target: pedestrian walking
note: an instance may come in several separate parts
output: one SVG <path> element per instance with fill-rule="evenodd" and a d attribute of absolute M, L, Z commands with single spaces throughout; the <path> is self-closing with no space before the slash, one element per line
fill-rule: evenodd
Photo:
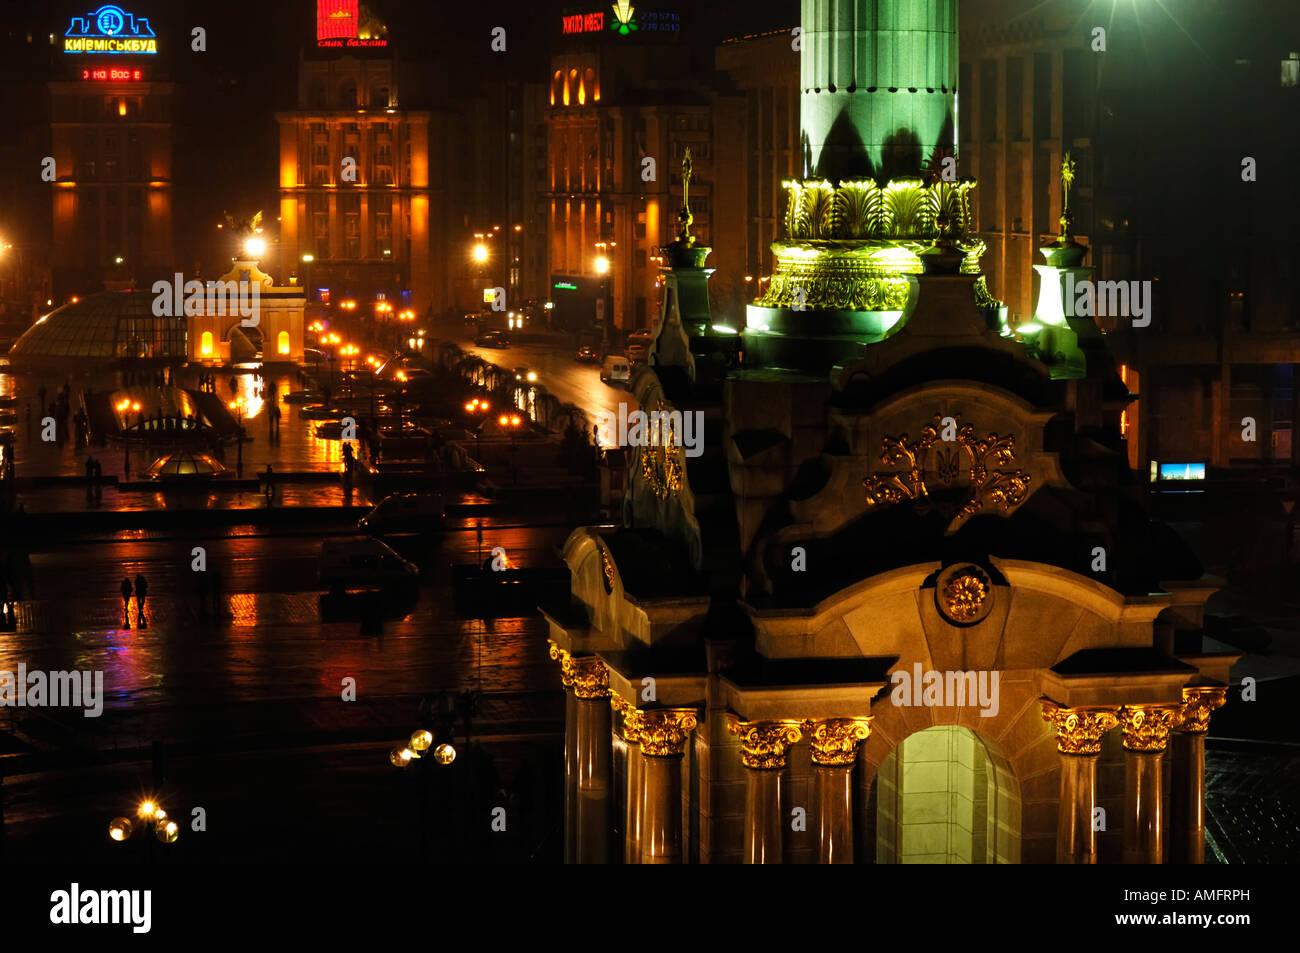
<path fill-rule="evenodd" d="M 124 628 L 130 628 L 129 606 L 132 593 L 132 584 L 129 577 L 124 577 L 121 584 L 120 589 L 124 606 Z"/>
<path fill-rule="evenodd" d="M 137 621 L 138 627 L 143 628 L 146 624 L 145 611 L 148 587 L 145 577 L 141 574 L 137 574 L 134 584 L 137 607 Z"/>

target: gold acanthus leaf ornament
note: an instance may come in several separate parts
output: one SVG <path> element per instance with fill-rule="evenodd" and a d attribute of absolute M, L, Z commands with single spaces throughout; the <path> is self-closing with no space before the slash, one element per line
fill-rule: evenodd
<path fill-rule="evenodd" d="M 1052 723 L 1057 735 L 1058 749 L 1061 753 L 1077 755 L 1096 755 L 1100 753 L 1102 735 L 1118 724 L 1118 716 L 1112 708 L 1068 708 L 1045 699 L 1042 702 L 1044 720 Z"/>
<path fill-rule="evenodd" d="M 813 764 L 825 766 L 845 766 L 854 764 L 861 744 L 870 736 L 871 716 L 857 718 L 839 718 L 805 722 L 804 731 L 810 742 Z"/>
<path fill-rule="evenodd" d="M 1151 753 L 1165 751 L 1169 734 L 1181 709 L 1181 705 L 1139 705 L 1135 706 L 1121 706 L 1118 713 L 1124 740 L 1124 747 L 1132 751 Z"/>
<path fill-rule="evenodd" d="M 638 709 L 640 720 L 638 732 L 643 755 L 654 757 L 674 757 L 684 753 L 684 745 L 690 734 L 697 727 L 697 710 L 688 708 Z"/>
<path fill-rule="evenodd" d="M 1174 730 L 1186 733 L 1207 733 L 1212 712 L 1226 703 L 1227 686 L 1209 687 L 1185 687 L 1182 692 L 1183 696 L 1183 705 L 1174 725 Z"/>
<path fill-rule="evenodd" d="M 790 746 L 801 740 L 804 723 L 796 720 L 774 720 L 750 722 L 741 721 L 736 715 L 727 714 L 727 729 L 741 739 L 742 763 L 750 769 L 771 770 L 785 768 L 786 754 Z"/>

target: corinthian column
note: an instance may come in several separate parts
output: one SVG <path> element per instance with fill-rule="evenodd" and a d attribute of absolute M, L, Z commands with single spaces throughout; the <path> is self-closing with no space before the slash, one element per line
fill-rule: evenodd
<path fill-rule="evenodd" d="M 1100 751 L 1102 736 L 1119 722 L 1114 710 L 1103 708 L 1065 708 L 1045 699 L 1042 703 L 1044 719 L 1052 723 L 1056 731 L 1061 772 L 1059 801 L 1056 862 L 1060 864 L 1093 864 L 1097 863 L 1096 832 L 1093 817 L 1096 806 L 1096 766 Z"/>
<path fill-rule="evenodd" d="M 609 857 L 609 798 L 611 753 L 608 672 L 604 662 L 593 656 L 569 659 L 570 677 L 576 707 L 576 773 L 575 784 L 576 806 L 576 859 L 578 863 L 605 864 Z"/>
<path fill-rule="evenodd" d="M 862 742 L 869 737 L 871 720 L 869 716 L 860 718 L 841 718 L 805 723 L 805 732 L 810 739 L 814 780 L 814 798 L 818 827 L 818 862 L 830 864 L 852 864 L 854 859 L 852 810 L 851 772 Z"/>
<path fill-rule="evenodd" d="M 782 841 L 783 819 L 780 794 L 781 771 L 785 768 L 788 748 L 802 738 L 802 722 L 793 720 L 779 720 L 744 722 L 734 715 L 727 714 L 727 730 L 741 738 L 742 761 L 746 769 L 746 822 L 744 846 L 744 863 L 783 863 Z"/>
<path fill-rule="evenodd" d="M 572 692 L 571 655 L 549 639 L 549 653 L 551 658 L 560 662 L 561 678 L 566 694 L 565 715 L 565 782 L 564 863 L 572 863 L 576 861 L 577 825 L 576 819 L 577 809 L 576 783 L 577 779 L 577 739 L 578 735 L 576 699 Z"/>
<path fill-rule="evenodd" d="M 686 741 L 697 724 L 697 711 L 689 708 L 639 710 L 639 733 L 641 746 L 644 797 L 641 821 L 641 862 L 645 864 L 673 864 L 682 862 L 682 830 L 681 765 Z"/>
<path fill-rule="evenodd" d="M 610 706 L 622 715 L 622 736 L 626 744 L 627 752 L 624 798 L 624 841 L 623 860 L 625 864 L 641 864 L 641 826 L 642 809 L 645 797 L 643 763 L 640 745 L 640 729 L 642 722 L 640 713 L 617 694 L 610 693 Z"/>
<path fill-rule="evenodd" d="M 1173 724 L 1171 779 L 1169 861 L 1173 863 L 1204 864 L 1204 785 L 1205 739 L 1212 711 L 1223 706 L 1226 700 L 1227 687 L 1184 687 L 1183 692 L 1183 706 Z"/>
<path fill-rule="evenodd" d="M 1124 862 L 1131 864 L 1161 864 L 1164 858 L 1163 817 L 1161 763 L 1172 725 L 1182 707 L 1163 705 L 1121 706 L 1119 713 L 1126 752 L 1124 839 Z"/>

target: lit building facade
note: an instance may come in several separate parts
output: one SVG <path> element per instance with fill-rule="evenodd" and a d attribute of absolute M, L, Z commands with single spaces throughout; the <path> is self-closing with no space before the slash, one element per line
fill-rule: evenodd
<path fill-rule="evenodd" d="M 622 526 L 577 528 L 564 545 L 571 588 L 542 609 L 566 694 L 566 859 L 583 863 L 1201 863 L 1204 859 L 1204 741 L 1212 712 L 1225 703 L 1233 654 L 1202 651 L 1204 605 L 1216 588 L 1178 538 L 1130 502 L 1120 419 L 1129 397 L 1099 328 L 1089 318 L 1012 329 L 1006 308 L 986 291 L 971 211 L 977 182 L 926 176 L 955 146 L 958 5 L 955 1 L 803 0 L 800 134 L 807 147 L 804 176 L 790 181 L 772 279 L 741 334 L 713 325 L 704 293 L 710 248 L 695 241 L 688 206 L 676 214 L 676 240 L 663 247 L 666 294 L 656 337 L 631 386 L 638 407 L 660 413 L 680 439 L 631 441 Z M 1048 250 L 1061 269 L 1076 267 L 1085 249 L 1071 238 L 1068 220 Z"/>
<path fill-rule="evenodd" d="M 350 53 L 304 57 L 300 65 L 299 110 L 276 114 L 280 130 L 280 234 L 286 260 L 296 262 L 309 289 L 327 289 L 333 295 L 358 297 L 375 293 L 424 309 L 439 295 L 430 265 L 429 112 L 400 109 L 393 59 L 378 53 Z"/>
<path fill-rule="evenodd" d="M 56 65 L 63 77 L 49 83 L 53 213 L 52 278 L 55 297 L 100 289 L 106 281 L 146 283 L 171 273 L 173 264 L 173 180 L 172 117 L 174 85 L 158 76 L 158 40 L 148 20 L 110 5 L 66 23 Z"/>
<path fill-rule="evenodd" d="M 690 148 L 698 177 L 690 195 L 699 233 L 708 234 L 712 220 L 712 108 L 707 94 L 692 71 L 688 50 L 679 42 L 680 18 L 674 13 L 634 9 L 638 30 L 620 31 L 619 8 L 568 12 L 555 23 L 559 35 L 550 66 L 547 114 L 549 163 L 548 202 L 550 294 L 558 323 L 572 330 L 605 331 L 611 342 L 634 330 L 652 327 L 660 301 L 658 248 L 672 235 L 671 219 L 682 195 L 678 170 L 686 148 Z M 609 263 L 603 275 L 597 266 L 602 257 Z"/>

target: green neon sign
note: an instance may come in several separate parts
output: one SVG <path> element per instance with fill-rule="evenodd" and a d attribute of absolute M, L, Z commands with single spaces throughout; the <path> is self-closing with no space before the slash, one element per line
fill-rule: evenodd
<path fill-rule="evenodd" d="M 565 282 L 558 282 L 553 285 L 554 289 L 561 290 L 577 290 L 577 286 L 573 284 Z"/>

